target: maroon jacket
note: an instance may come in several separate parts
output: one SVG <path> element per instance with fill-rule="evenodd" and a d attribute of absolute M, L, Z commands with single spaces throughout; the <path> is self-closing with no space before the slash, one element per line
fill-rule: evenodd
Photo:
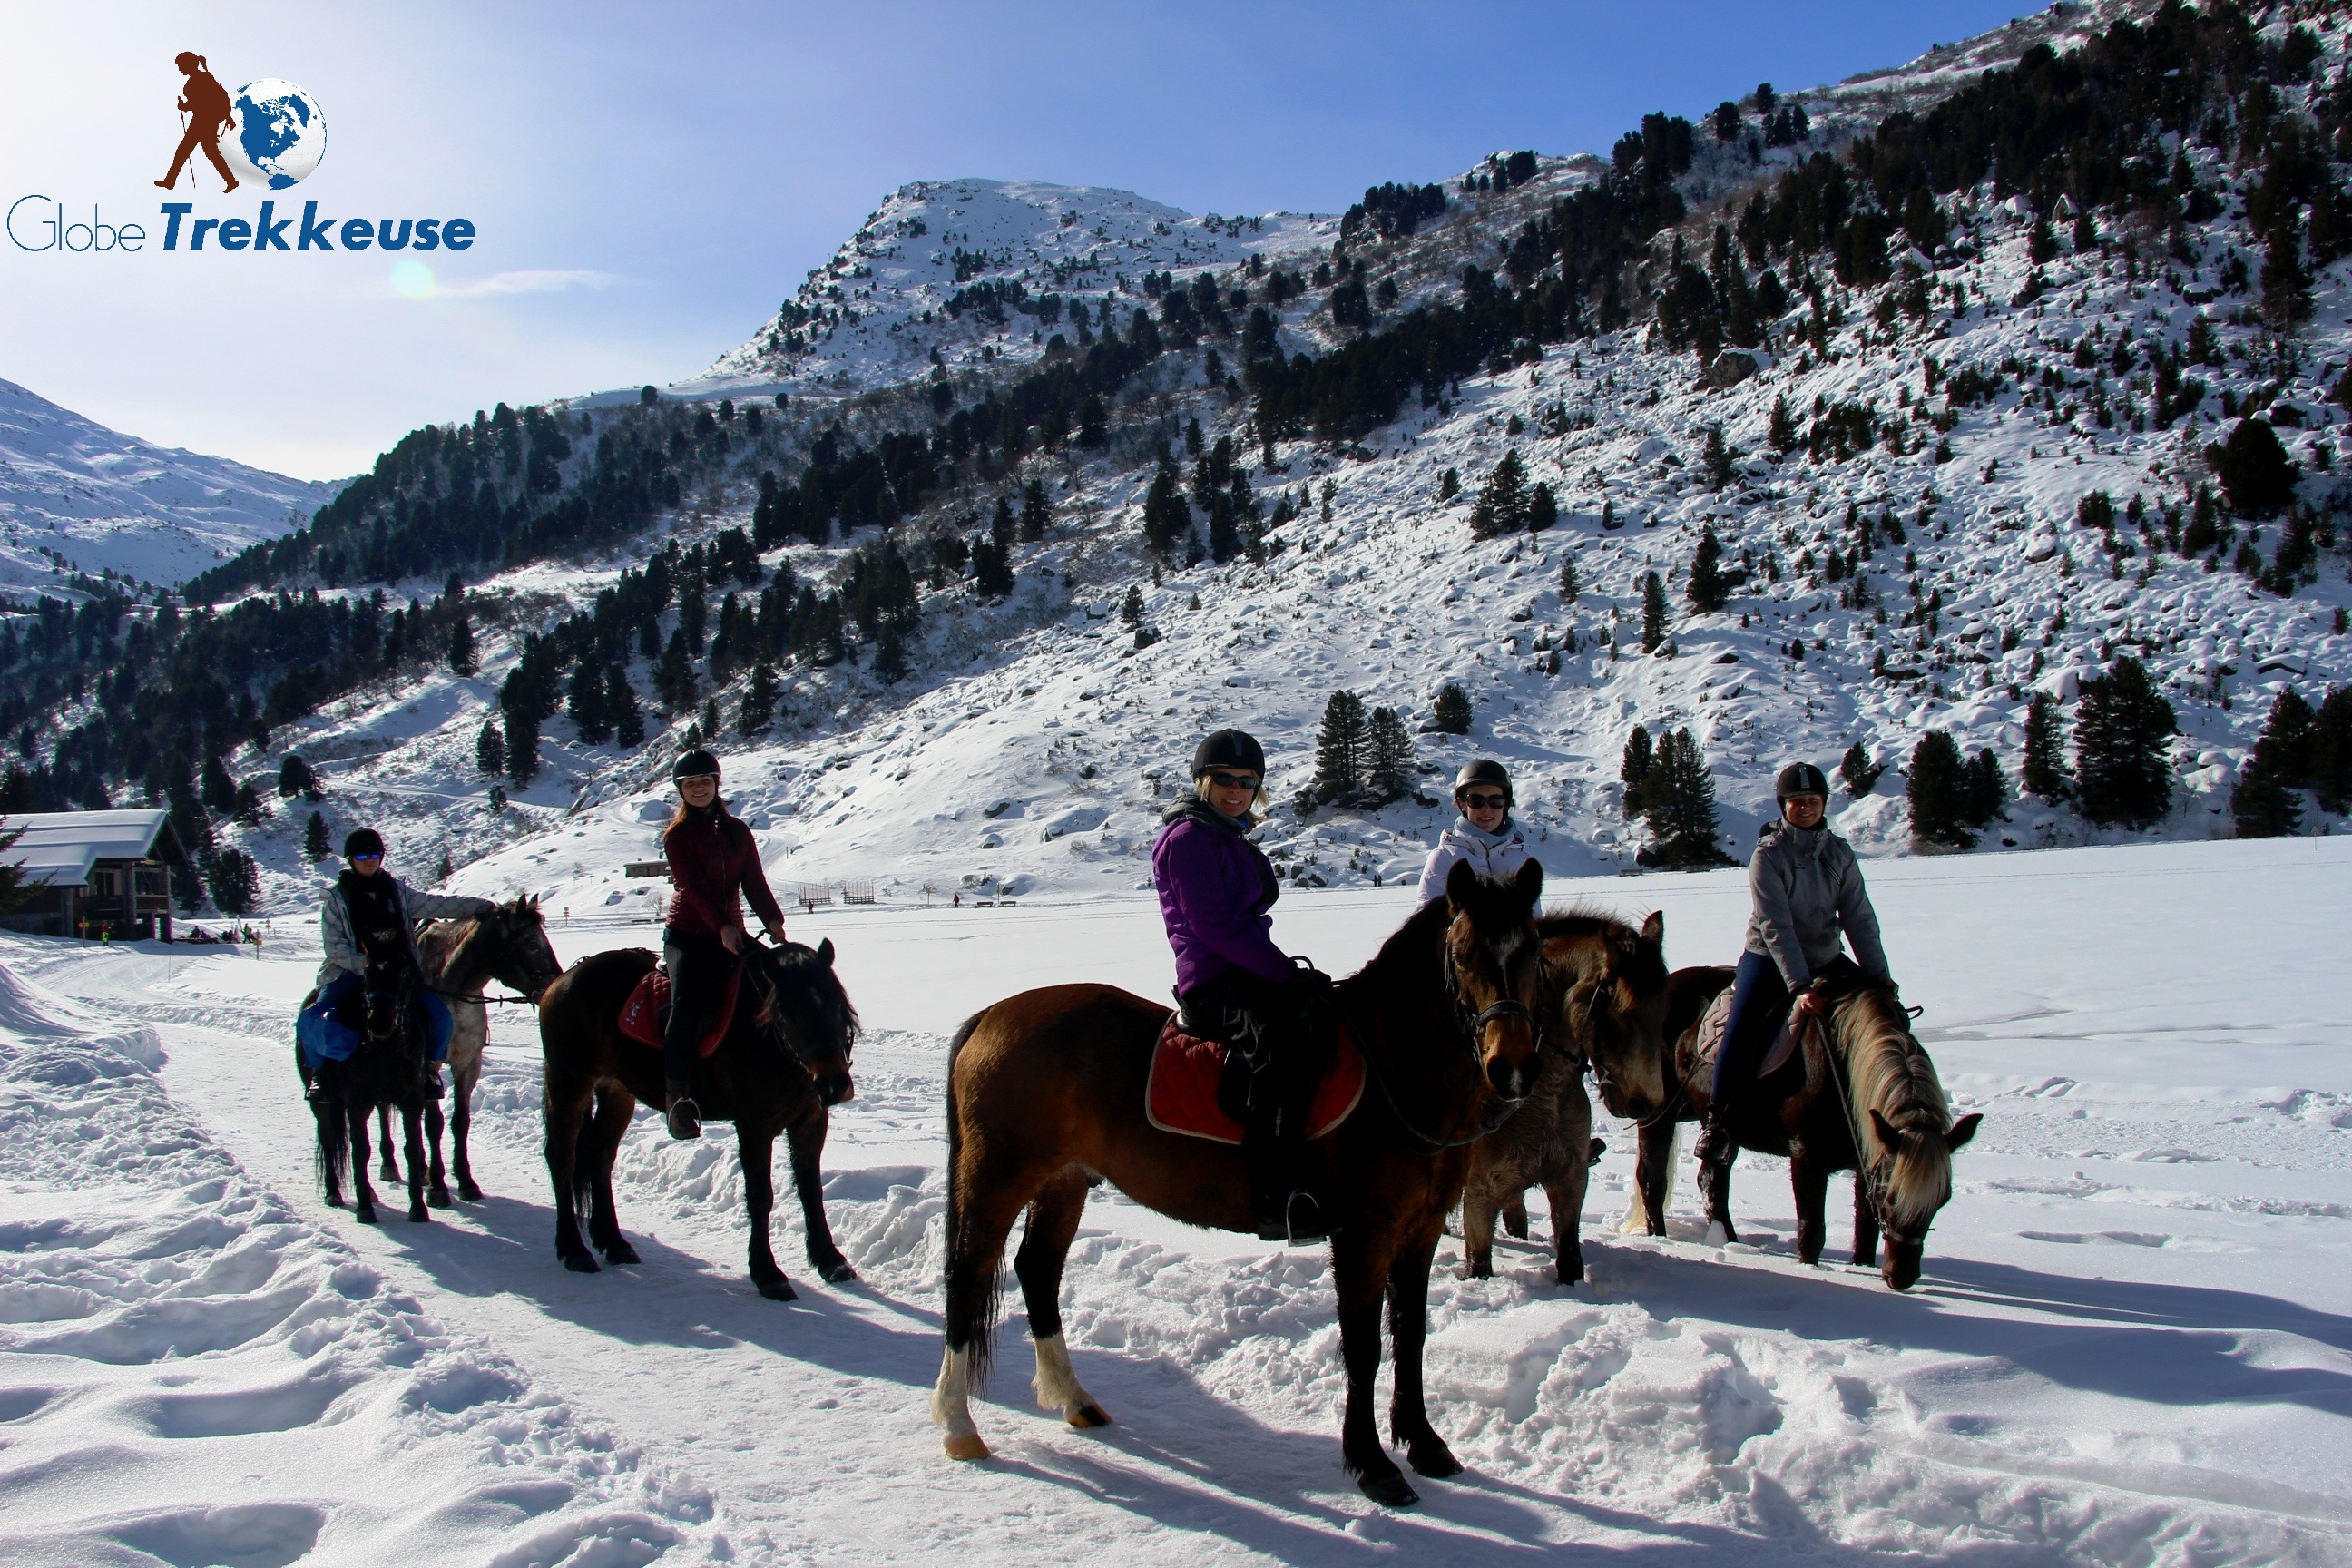
<path fill-rule="evenodd" d="M 663 917 L 667 930 L 684 936 L 716 938 L 723 927 L 741 924 L 739 889 L 765 924 L 781 933 L 784 928 L 783 914 L 767 883 L 752 832 L 742 821 L 714 807 L 707 813 L 688 808 L 666 832 L 662 842 L 675 888 Z"/>

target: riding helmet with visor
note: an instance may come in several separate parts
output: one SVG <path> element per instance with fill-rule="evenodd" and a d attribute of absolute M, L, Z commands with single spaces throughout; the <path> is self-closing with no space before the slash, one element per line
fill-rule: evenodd
<path fill-rule="evenodd" d="M 1515 803 L 1510 778 L 1507 769 L 1497 760 L 1480 758 L 1466 763 L 1458 773 L 1454 788 L 1454 794 L 1457 800 L 1466 790 L 1481 785 L 1498 787 L 1502 792 L 1507 808 Z"/>
<path fill-rule="evenodd" d="M 1784 803 L 1792 796 L 1808 795 L 1826 797 L 1829 793 L 1828 784 L 1822 771 L 1809 762 L 1796 762 L 1782 768 L 1776 776 L 1776 802 Z"/>
<path fill-rule="evenodd" d="M 696 748 L 682 754 L 674 764 L 671 774 L 674 783 L 690 778 L 717 775 L 720 771 L 718 760 L 712 752 L 704 748 Z"/>
<path fill-rule="evenodd" d="M 1196 779 L 1219 769 L 1251 773 L 1263 779 L 1265 770 L 1265 754 L 1258 742 L 1247 732 L 1235 729 L 1223 729 L 1209 734 L 1199 744 L 1192 758 L 1192 776 Z"/>

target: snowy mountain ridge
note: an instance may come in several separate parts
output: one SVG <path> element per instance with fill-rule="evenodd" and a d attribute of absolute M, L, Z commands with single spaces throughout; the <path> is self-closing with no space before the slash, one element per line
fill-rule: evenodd
<path fill-rule="evenodd" d="M 260 540 L 278 538 L 300 526 L 342 486 L 299 480 L 218 458 L 163 447 L 116 432 L 9 382 L 0 380 L 0 586 L 47 587 L 78 572 L 95 576 L 109 571 L 137 583 L 172 586 Z"/>

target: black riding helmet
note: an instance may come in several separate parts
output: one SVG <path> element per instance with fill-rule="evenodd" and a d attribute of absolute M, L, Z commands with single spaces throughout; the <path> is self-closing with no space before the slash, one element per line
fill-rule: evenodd
<path fill-rule="evenodd" d="M 1457 800 L 1465 790 L 1477 785 L 1497 786 L 1503 791 L 1507 808 L 1516 803 L 1508 772 L 1497 760 L 1480 758 L 1466 763 L 1458 773 L 1454 787 L 1454 794 Z"/>
<path fill-rule="evenodd" d="M 1825 797 L 1829 795 L 1828 783 L 1822 772 L 1815 765 L 1806 761 L 1789 763 L 1776 776 L 1776 803 L 1783 803 L 1792 795 L 1811 795 Z"/>
<path fill-rule="evenodd" d="M 385 849 L 384 842 L 378 832 L 371 828 L 358 828 L 348 835 L 343 847 L 344 855 L 347 859 L 355 858 L 364 855 L 383 856 Z"/>
<path fill-rule="evenodd" d="M 1258 742 L 1247 732 L 1235 729 L 1224 729 L 1211 733 L 1201 742 L 1193 755 L 1191 774 L 1195 780 L 1215 769 L 1245 770 L 1264 778 L 1265 772 L 1265 754 Z"/>
<path fill-rule="evenodd" d="M 674 764 L 671 774 L 674 782 L 694 777 L 717 775 L 720 771 L 718 760 L 712 752 L 704 748 L 697 748 L 681 754 Z"/>

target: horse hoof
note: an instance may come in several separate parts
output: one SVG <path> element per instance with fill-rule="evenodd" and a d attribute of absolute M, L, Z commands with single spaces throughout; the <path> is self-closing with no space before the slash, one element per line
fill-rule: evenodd
<path fill-rule="evenodd" d="M 462 1201 L 471 1203 L 482 1201 L 484 1194 L 482 1190 L 472 1182 L 460 1180 L 456 1195 Z"/>
<path fill-rule="evenodd" d="M 445 1189 L 435 1191 L 428 1194 L 427 1202 L 432 1207 L 447 1209 L 454 1206 L 450 1194 Z"/>
<path fill-rule="evenodd" d="M 1494 1277 L 1490 1260 L 1465 1262 L 1458 1271 L 1458 1278 L 1465 1280 L 1490 1279 Z"/>
<path fill-rule="evenodd" d="M 624 1240 L 602 1248 L 606 1261 L 616 1266 L 638 1265 L 643 1261 L 634 1247 Z"/>
<path fill-rule="evenodd" d="M 584 1253 L 568 1253 L 563 1255 L 562 1260 L 570 1271 L 586 1274 L 591 1274 L 600 1271 L 600 1266 L 593 1258 Z"/>
<path fill-rule="evenodd" d="M 1359 1489 L 1366 1497 L 1383 1506 L 1392 1508 L 1408 1508 L 1417 1505 L 1420 1500 L 1418 1494 L 1401 1472 L 1392 1468 L 1383 1474 L 1360 1476 L 1358 1481 Z"/>
<path fill-rule="evenodd" d="M 1717 1247 L 1727 1246 L 1737 1240 L 1736 1233 L 1728 1226 L 1718 1220 L 1709 1222 L 1704 1239 L 1705 1245 Z"/>
<path fill-rule="evenodd" d="M 797 1300 L 797 1293 L 786 1279 L 780 1276 L 772 1280 L 763 1280 L 757 1282 L 758 1293 L 764 1298 L 772 1300 L 786 1301 Z"/>
<path fill-rule="evenodd" d="M 429 1210 L 422 1205 L 411 1206 L 406 1216 L 413 1223 L 429 1223 L 430 1219 Z"/>
<path fill-rule="evenodd" d="M 841 1284 L 856 1280 L 858 1277 L 855 1268 L 845 1258 L 829 1263 L 815 1266 L 821 1278 L 828 1283 Z"/>
<path fill-rule="evenodd" d="M 373 1207 L 362 1207 L 355 1210 L 354 1216 L 357 1223 L 367 1225 L 374 1225 L 378 1223 L 378 1217 Z"/>
<path fill-rule="evenodd" d="M 1429 1439 L 1408 1447 L 1408 1460 L 1415 1472 L 1426 1478 L 1436 1479 L 1449 1478 L 1462 1473 L 1465 1468 L 1442 1440 Z"/>
<path fill-rule="evenodd" d="M 1107 1426 L 1114 1423 L 1098 1404 L 1088 1402 L 1067 1413 L 1066 1418 L 1072 1428 L 1087 1429 Z"/>
<path fill-rule="evenodd" d="M 947 1457 L 957 1461 L 969 1461 L 985 1459 L 990 1457 L 990 1451 L 982 1439 L 976 1434 L 965 1435 L 951 1435 L 945 1439 L 944 1446 Z"/>
<path fill-rule="evenodd" d="M 1585 1278 L 1584 1269 L 1580 1266 L 1570 1267 L 1563 1266 L 1557 1269 L 1557 1282 L 1563 1287 L 1573 1287 L 1581 1283 Z"/>

